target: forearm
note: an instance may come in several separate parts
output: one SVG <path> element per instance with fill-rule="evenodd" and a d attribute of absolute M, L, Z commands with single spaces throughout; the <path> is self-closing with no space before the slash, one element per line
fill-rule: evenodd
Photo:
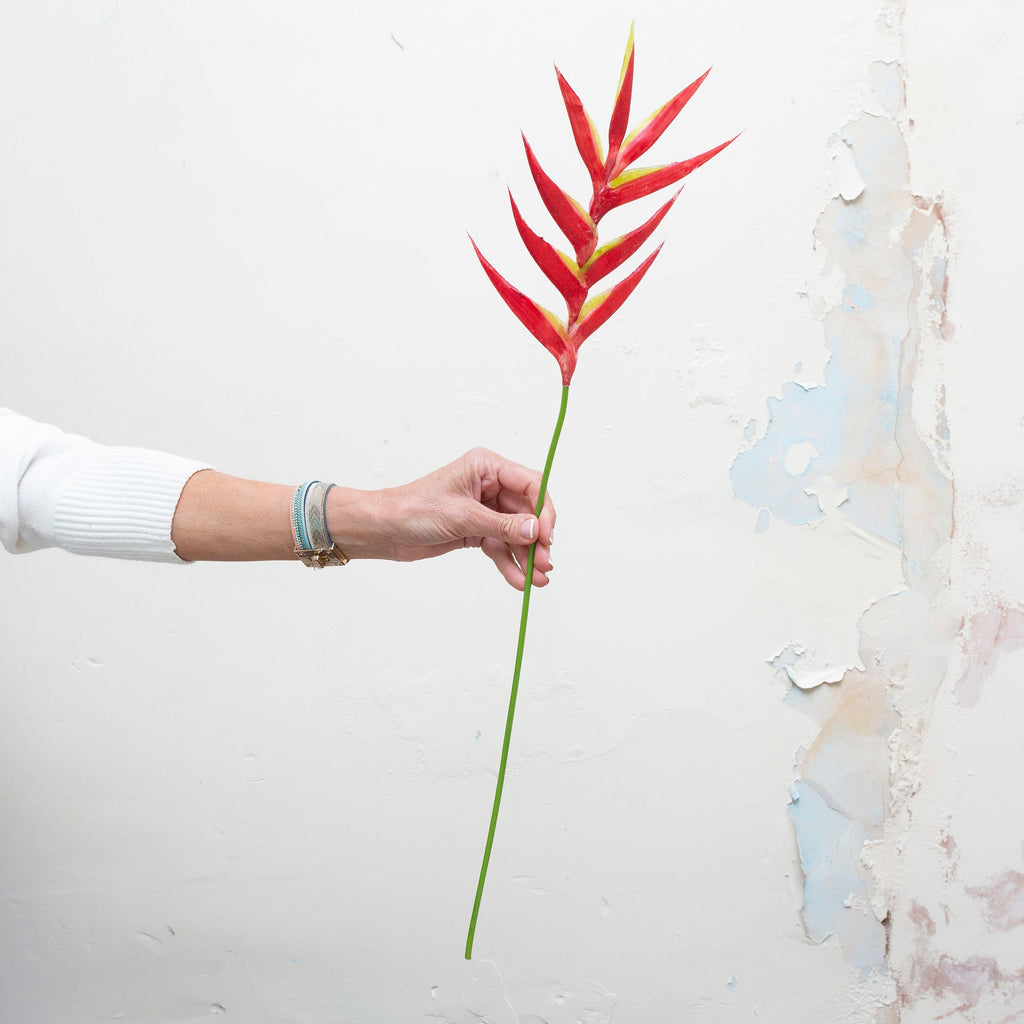
<path fill-rule="evenodd" d="M 292 489 L 286 486 L 254 482 L 230 476 L 211 469 L 194 474 L 183 488 L 173 518 L 171 535 L 177 555 L 186 561 L 209 560 L 232 561 L 294 558 L 289 522 L 289 512 Z"/>
<path fill-rule="evenodd" d="M 188 561 L 210 560 L 219 561 L 292 560 L 296 557 L 291 522 L 295 486 L 264 483 L 237 478 L 212 470 L 195 473 L 186 484 L 181 494 L 172 524 L 172 539 L 178 556 Z M 374 511 L 376 503 L 372 492 L 335 487 L 328 494 L 327 525 L 332 538 L 350 558 L 381 557 L 379 532 Z"/>

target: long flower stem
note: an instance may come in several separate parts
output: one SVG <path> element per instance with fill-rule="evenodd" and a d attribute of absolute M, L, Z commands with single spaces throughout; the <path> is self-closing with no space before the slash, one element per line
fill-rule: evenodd
<path fill-rule="evenodd" d="M 513 726 L 526 635 L 535 553 L 535 542 L 529 549 L 525 578 L 518 642 L 505 730 L 490 823 L 466 942 L 465 959 L 471 960 L 476 926 L 486 878 L 501 801 Z M 539 517 L 543 507 L 549 477 L 566 412 L 569 386 L 565 385 L 562 390 L 560 409 L 550 444 L 542 476 L 537 506 L 535 514 Z"/>

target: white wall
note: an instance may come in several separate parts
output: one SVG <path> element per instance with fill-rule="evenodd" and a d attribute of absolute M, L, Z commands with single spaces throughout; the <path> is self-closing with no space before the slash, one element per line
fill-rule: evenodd
<path fill-rule="evenodd" d="M 555 584 L 535 598 L 508 785 L 472 963 L 461 954 L 493 790 L 519 602 L 477 553 L 411 566 L 357 564 L 317 576 L 296 565 L 158 567 L 43 553 L 0 560 L 0 1010 L 4 1022 L 184 1024 L 222 1013 L 253 1024 L 740 1022 L 1004 1021 L 1024 1004 L 1020 755 L 1024 468 L 1016 319 L 1017 173 L 1022 155 L 1021 11 L 1005 2 L 691 5 L 443 4 L 34 4 L 0 14 L 0 403 L 104 441 L 162 448 L 206 459 L 228 472 L 287 483 L 317 475 L 361 487 L 403 482 L 480 443 L 535 465 L 542 459 L 558 401 L 556 367 L 489 290 L 465 234 L 526 291 L 554 302 L 521 249 L 507 209 L 507 184 L 538 228 L 544 221 L 517 138 L 522 128 L 555 178 L 577 193 L 585 188 L 550 64 L 555 60 L 602 124 L 607 118 L 631 16 L 637 19 L 636 115 L 641 117 L 713 63 L 713 74 L 653 155 L 682 159 L 743 130 L 735 146 L 694 175 L 659 234 L 668 244 L 634 299 L 583 350 L 552 485 L 559 512 Z"/>

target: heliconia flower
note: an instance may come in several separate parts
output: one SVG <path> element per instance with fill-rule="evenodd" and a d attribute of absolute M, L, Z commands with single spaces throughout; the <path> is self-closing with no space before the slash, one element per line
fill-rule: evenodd
<path fill-rule="evenodd" d="M 598 242 L 598 223 L 608 211 L 677 183 L 728 146 L 734 138 L 688 160 L 651 167 L 630 169 L 658 140 L 708 76 L 707 71 L 661 107 L 631 132 L 627 132 L 635 66 L 634 34 L 631 28 L 610 118 L 606 155 L 597 129 L 578 96 L 556 66 L 555 71 L 577 149 L 591 179 L 592 191 L 587 207 L 570 196 L 546 174 L 524 135 L 523 141 L 530 172 L 546 209 L 573 249 L 573 257 L 561 251 L 527 225 L 510 191 L 509 196 L 515 226 L 529 254 L 566 303 L 565 321 L 524 294 L 501 275 L 470 240 L 481 265 L 497 292 L 522 324 L 558 360 L 563 384 L 560 409 L 541 480 L 536 515 L 541 516 L 550 472 L 565 416 L 570 383 L 576 368 L 580 346 L 624 304 L 661 252 L 661 244 L 627 275 L 602 293 L 590 298 L 590 289 L 636 254 L 662 222 L 680 194 L 682 188 L 641 225 L 603 245 Z M 465 957 L 470 960 L 505 778 L 528 619 L 535 550 L 531 544 L 528 551 L 517 651 L 491 818 L 465 948 Z"/>
<path fill-rule="evenodd" d="M 524 135 L 523 140 L 529 170 L 546 209 L 573 249 L 574 258 L 562 252 L 536 232 L 525 221 L 510 192 L 510 200 L 516 228 L 531 257 L 566 302 L 565 322 L 527 297 L 504 278 L 472 244 L 492 284 L 523 325 L 558 360 L 564 385 L 568 385 L 574 372 L 579 345 L 620 307 L 649 267 L 653 256 L 597 300 L 588 300 L 589 289 L 636 253 L 665 218 L 679 192 L 640 226 L 601 246 L 597 226 L 607 212 L 677 183 L 727 147 L 734 138 L 688 160 L 651 167 L 631 169 L 631 165 L 656 143 L 708 76 L 710 68 L 631 131 L 627 132 L 632 93 L 635 59 L 634 35 L 631 27 L 609 124 L 606 156 L 598 132 L 583 103 L 556 66 L 556 76 L 576 146 L 592 181 L 592 193 L 586 207 L 563 190 L 544 170 Z"/>

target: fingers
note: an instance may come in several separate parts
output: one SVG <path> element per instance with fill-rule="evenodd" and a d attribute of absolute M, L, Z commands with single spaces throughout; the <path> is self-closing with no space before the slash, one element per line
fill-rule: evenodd
<path fill-rule="evenodd" d="M 525 585 L 525 569 L 528 563 L 530 541 L 534 546 L 533 586 L 543 587 L 549 582 L 547 574 L 553 570 L 550 547 L 556 516 L 553 501 L 547 493 L 539 518 L 535 513 L 542 476 L 539 472 L 513 462 L 485 449 L 474 449 L 463 457 L 463 464 L 479 486 L 480 502 L 476 507 L 481 514 L 493 509 L 497 514 L 481 518 L 481 536 L 505 543 L 504 552 L 490 544 L 482 545 L 508 581 L 520 591 Z"/>
<path fill-rule="evenodd" d="M 535 516 L 528 514 L 502 514 L 475 503 L 469 503 L 464 511 L 467 521 L 464 527 L 466 535 L 499 543 L 511 552 L 512 556 L 519 566 L 526 567 L 530 547 L 530 540 L 537 537 L 539 523 Z M 546 581 L 546 575 L 552 568 L 549 543 L 535 540 L 535 583 L 542 586 Z M 543 582 L 538 582 L 537 572 L 544 577 Z"/>
<path fill-rule="evenodd" d="M 543 587 L 549 583 L 548 575 L 552 570 L 550 547 L 556 515 L 553 502 L 547 494 L 538 517 L 536 511 L 542 476 L 539 472 L 513 462 L 485 449 L 479 448 L 468 452 L 448 468 L 456 470 L 456 478 L 450 478 L 462 497 L 448 506 L 450 535 L 463 537 L 470 544 L 477 543 L 491 559 L 507 582 L 519 591 L 523 591 L 531 546 L 534 550 L 532 586 Z"/>
<path fill-rule="evenodd" d="M 512 550 L 515 558 L 520 565 L 525 566 L 532 540 L 535 545 L 535 564 L 543 573 L 551 570 L 550 544 L 537 539 L 539 520 L 531 514 L 505 514 L 494 511 L 471 501 L 463 509 L 464 518 L 463 529 L 467 537 L 477 537 L 499 541 Z"/>
<path fill-rule="evenodd" d="M 508 547 L 492 539 L 488 538 L 483 540 L 480 546 L 482 551 L 490 557 L 506 581 L 518 591 L 523 591 L 525 587 L 525 574 L 516 561 Z"/>
<path fill-rule="evenodd" d="M 541 541 L 545 546 L 549 546 L 552 539 L 556 517 L 556 513 L 551 499 L 550 494 L 546 493 L 544 502 L 539 519 L 539 534 Z"/>
<path fill-rule="evenodd" d="M 534 560 L 535 572 L 539 571 L 545 575 L 551 572 L 553 567 L 549 548 L 538 545 L 535 547 Z M 528 554 L 527 550 L 523 555 L 524 559 Z M 520 556 L 517 551 L 516 556 L 518 561 Z"/>
<path fill-rule="evenodd" d="M 493 561 L 501 574 L 512 587 L 521 592 L 525 589 L 525 569 L 528 564 L 528 556 L 529 548 L 520 548 L 512 549 L 499 541 L 486 537 L 481 543 L 481 548 Z M 532 585 L 539 588 L 547 585 L 549 581 L 547 574 L 551 567 L 543 569 L 538 565 L 535 557 L 535 562 L 532 579 Z"/>
<path fill-rule="evenodd" d="M 542 474 L 502 459 L 498 472 L 499 489 L 495 499 L 500 507 L 511 512 L 530 512 L 535 513 Z M 545 545 L 549 544 L 556 517 L 554 505 L 549 492 L 545 494 L 544 503 L 541 510 L 536 540 Z"/>
<path fill-rule="evenodd" d="M 535 517 L 531 517 L 533 522 L 539 527 L 537 531 L 541 539 L 537 540 L 535 554 L 535 566 L 545 572 L 550 571 L 552 567 L 550 555 L 550 544 L 554 529 L 548 527 L 545 532 L 545 524 L 543 514 L 539 522 Z M 524 495 L 518 495 L 506 493 L 498 499 L 499 511 L 515 514 L 531 514 L 522 507 L 530 500 Z M 515 549 L 515 556 L 521 565 L 525 565 L 528 552 L 528 545 Z"/>
<path fill-rule="evenodd" d="M 465 471 L 474 485 L 473 490 L 479 489 L 480 500 L 484 505 L 502 512 L 535 515 L 542 476 L 541 472 L 530 469 L 482 448 L 478 448 L 466 453 L 460 460 Z M 547 546 L 550 542 L 556 517 L 554 503 L 547 492 L 534 536 L 525 538 Z"/>

